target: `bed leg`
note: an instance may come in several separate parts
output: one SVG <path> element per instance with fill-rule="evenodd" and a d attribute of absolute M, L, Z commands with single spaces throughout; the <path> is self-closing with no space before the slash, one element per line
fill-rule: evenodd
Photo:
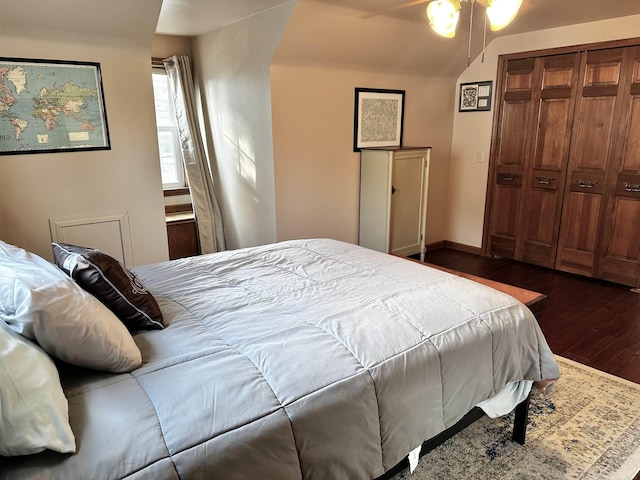
<path fill-rule="evenodd" d="M 515 407 L 515 416 L 513 433 L 512 440 L 524 446 L 525 441 L 529 407 L 530 400 L 530 396 L 526 396 L 528 397 Z"/>

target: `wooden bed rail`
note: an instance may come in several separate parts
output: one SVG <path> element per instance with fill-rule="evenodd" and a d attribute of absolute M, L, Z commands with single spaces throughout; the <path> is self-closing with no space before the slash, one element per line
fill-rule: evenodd
<path fill-rule="evenodd" d="M 471 280 L 507 294 L 513 297 L 525 305 L 537 316 L 542 310 L 543 300 L 546 299 L 546 295 L 541 293 L 489 279 L 451 269 L 446 267 L 421 261 L 407 257 L 402 257 L 414 262 Z"/>

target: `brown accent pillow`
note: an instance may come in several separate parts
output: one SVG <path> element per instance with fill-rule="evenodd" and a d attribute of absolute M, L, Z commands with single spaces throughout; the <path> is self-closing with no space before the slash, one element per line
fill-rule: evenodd
<path fill-rule="evenodd" d="M 139 278 L 114 258 L 96 249 L 62 243 L 54 243 L 52 245 L 56 264 L 85 290 L 93 295 L 112 311 L 124 324 L 130 331 L 164 329 L 162 314 L 156 300 Z"/>

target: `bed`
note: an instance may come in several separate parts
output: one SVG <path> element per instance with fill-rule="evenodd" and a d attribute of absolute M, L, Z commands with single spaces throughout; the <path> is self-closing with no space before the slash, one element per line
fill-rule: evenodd
<path fill-rule="evenodd" d="M 509 296 L 469 280 L 407 260 L 335 240 L 310 238 L 236 250 L 134 268 L 129 276 L 152 296 L 161 311 L 161 324 L 143 330 L 127 325 L 141 358 L 117 373 L 73 365 L 52 355 L 68 405 L 69 425 L 75 440 L 74 453 L 61 453 L 48 448 L 35 454 L 0 457 L 0 479 L 251 479 L 377 479 L 423 443 L 455 424 L 482 401 L 495 416 L 508 412 L 527 395 L 532 382 L 559 378 L 558 367 L 533 315 L 526 307 Z M 5 244 L 4 261 L 0 248 L 0 269 L 17 255 Z M 4 322 L 14 336 L 18 322 L 5 312 Z M 31 335 L 34 344 L 47 343 Z"/>

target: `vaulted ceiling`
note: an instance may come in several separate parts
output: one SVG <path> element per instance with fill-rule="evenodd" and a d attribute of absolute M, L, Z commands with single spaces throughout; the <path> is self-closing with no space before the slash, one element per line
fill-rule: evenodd
<path fill-rule="evenodd" d="M 105 37 L 131 45 L 150 45 L 154 34 L 196 36 L 208 33 L 242 19 L 290 2 L 297 3 L 292 19 L 277 50 L 277 60 L 318 65 L 332 65 L 422 74 L 451 76 L 458 74 L 466 67 L 471 3 L 467 0 L 463 2 L 458 31 L 454 39 L 445 39 L 432 32 L 425 19 L 425 7 L 429 0 L 298 0 L 165 0 L 60 0 L 56 3 L 39 0 L 22 0 L 3 4 L 0 20 L 0 35 L 16 35 L 31 39 L 67 36 L 72 39 L 78 34 Z M 519 13 L 511 24 L 499 32 L 487 32 L 487 44 L 494 37 L 631 15 L 640 15 L 640 0 L 524 0 Z M 479 54 L 482 44 L 482 7 L 476 4 L 472 38 L 472 59 Z"/>
<path fill-rule="evenodd" d="M 61 0 L 44 2 L 39 0 L 2 1 L 0 12 L 0 36 L 7 35 L 22 37 L 29 40 L 36 39 L 75 39 L 78 35 L 98 37 L 132 45 L 151 45 L 162 1 L 163 0 L 110 0 L 106 1 L 96 0 Z"/>
<path fill-rule="evenodd" d="M 161 34 L 190 36 L 207 33 L 245 17 L 267 10 L 289 0 L 164 0 L 162 6 L 156 32 Z M 629 15 L 640 14 L 640 1 L 636 0 L 524 0 L 519 15 L 504 33 L 518 33 Z M 300 0 L 300 3 L 317 2 L 360 11 L 363 21 L 377 17 L 388 17 L 421 23 L 425 23 L 425 7 L 429 0 Z M 463 3 L 460 24 L 468 23 L 469 5 Z"/>
<path fill-rule="evenodd" d="M 428 0 L 299 0 L 276 54 L 276 61 L 310 65 L 370 69 L 394 73 L 400 72 L 431 76 L 457 76 L 466 68 L 469 47 L 471 60 L 482 52 L 484 8 L 467 0 L 463 0 L 458 29 L 454 39 L 441 38 L 429 28 L 425 13 Z M 640 0 L 524 0 L 519 12 L 511 24 L 499 32 L 486 31 L 486 43 L 499 36 L 573 25 L 611 18 L 640 14 Z M 209 32 L 238 20 L 288 2 L 284 0 L 164 0 L 156 32 L 162 34 L 185 35 L 198 35 Z M 472 3 L 474 14 L 471 42 L 469 32 Z M 640 21 L 637 32 L 640 38 Z"/>

